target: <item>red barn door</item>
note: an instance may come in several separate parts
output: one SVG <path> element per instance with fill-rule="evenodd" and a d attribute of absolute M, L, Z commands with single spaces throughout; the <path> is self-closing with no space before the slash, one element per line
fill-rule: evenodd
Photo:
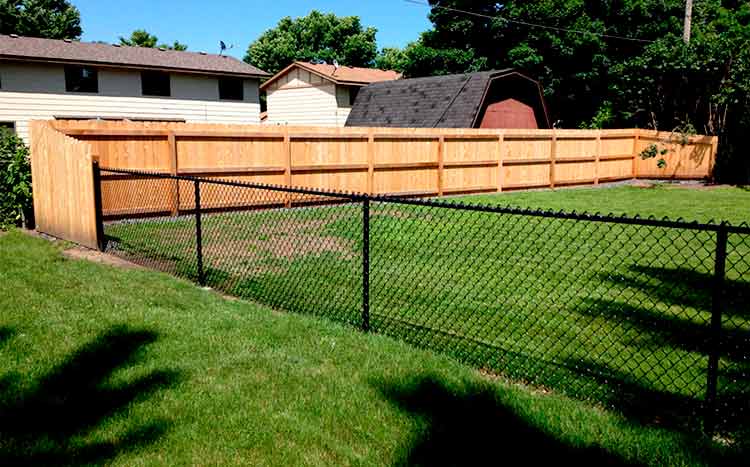
<path fill-rule="evenodd" d="M 526 129 L 537 129 L 538 125 L 535 116 L 534 109 L 530 106 L 512 98 L 489 104 L 486 109 L 479 128 L 503 128 Z"/>

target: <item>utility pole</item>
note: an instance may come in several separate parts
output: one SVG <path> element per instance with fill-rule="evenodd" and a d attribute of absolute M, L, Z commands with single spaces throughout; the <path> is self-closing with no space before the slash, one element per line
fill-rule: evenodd
<path fill-rule="evenodd" d="M 689 44 L 691 35 L 691 20 L 692 14 L 693 0 L 686 0 L 685 15 L 684 20 L 683 41 L 685 44 Z"/>

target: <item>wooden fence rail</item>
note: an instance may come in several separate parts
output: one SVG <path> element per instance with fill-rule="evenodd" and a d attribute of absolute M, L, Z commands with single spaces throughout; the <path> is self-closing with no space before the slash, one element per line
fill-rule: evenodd
<path fill-rule="evenodd" d="M 644 130 L 515 130 L 353 128 L 295 127 L 140 122 L 52 121 L 38 124 L 85 145 L 85 151 L 99 158 L 102 166 L 184 175 L 377 194 L 393 194 L 409 196 L 438 196 L 462 193 L 495 192 L 517 189 L 583 185 L 635 178 L 698 179 L 710 176 L 717 150 L 715 137 L 693 136 L 682 142 L 670 134 Z M 128 200 L 106 197 L 107 192 L 127 193 L 120 184 L 133 183 L 126 177 L 104 178 L 105 197 L 104 214 L 126 213 L 130 209 L 148 207 L 128 205 Z M 176 183 L 170 199 L 164 202 L 172 213 L 189 208 L 190 196 Z M 655 159 L 642 160 L 638 155 L 652 143 L 668 150 L 665 168 L 658 168 Z M 34 151 L 55 151 L 54 146 L 43 146 Z M 232 200 L 215 200 L 226 205 Z M 56 157 L 50 153 L 41 157 Z"/>

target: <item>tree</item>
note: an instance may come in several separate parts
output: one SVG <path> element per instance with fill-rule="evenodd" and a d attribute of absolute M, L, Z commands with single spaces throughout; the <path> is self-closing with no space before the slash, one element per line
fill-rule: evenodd
<path fill-rule="evenodd" d="M 181 51 L 187 50 L 188 46 L 177 41 L 174 41 L 172 45 L 163 44 L 157 45 L 158 41 L 158 37 L 149 33 L 143 29 L 137 29 L 132 32 L 130 37 L 126 38 L 122 36 L 119 37 L 120 44 L 128 46 L 136 46 L 150 48 L 165 48 L 165 49 Z"/>
<path fill-rule="evenodd" d="M 409 60 L 405 51 L 396 47 L 387 47 L 382 49 L 374 59 L 374 67 L 379 69 L 390 70 L 403 71 L 406 67 Z"/>
<path fill-rule="evenodd" d="M 250 44 L 244 59 L 248 63 L 272 73 L 276 73 L 296 60 L 304 61 L 321 60 L 331 63 L 335 60 L 342 65 L 365 67 L 372 66 L 377 53 L 375 38 L 376 29 L 371 27 L 363 27 L 358 16 L 337 17 L 333 14 L 323 14 L 313 9 L 307 16 L 294 19 L 287 17 L 281 19 L 275 28 L 266 31 L 255 41 Z"/>
<path fill-rule="evenodd" d="M 443 49 L 426 46 L 423 42 L 417 41 L 407 45 L 403 50 L 395 48 L 383 49 L 375 60 L 376 67 L 395 70 L 403 73 L 405 77 L 415 77 L 479 71 L 487 68 L 486 59 L 476 56 L 475 51 L 471 49 L 463 50 L 456 48 L 449 48 Z"/>
<path fill-rule="evenodd" d="M 171 46 L 166 46 L 166 48 L 177 51 L 184 51 L 188 49 L 187 45 L 175 40 Z"/>
<path fill-rule="evenodd" d="M 39 37 L 55 39 L 79 39 L 82 33 L 80 22 L 80 12 L 66 0 L 0 0 L 0 34 L 17 34 L 23 36 Z"/>
<path fill-rule="evenodd" d="M 648 45 L 641 54 L 629 58 L 614 66 L 610 94 L 613 99 L 614 125 L 628 124 L 670 130 L 687 126 L 701 133 L 719 136 L 719 153 L 715 176 L 722 181 L 733 183 L 748 183 L 750 179 L 750 159 L 742 143 L 750 129 L 750 4 L 721 6 L 720 2 L 708 3 L 712 8 L 706 9 L 707 2 L 696 3 L 699 15 L 694 14 L 693 32 L 690 43 L 686 45 L 678 33 L 670 34 Z"/>
<path fill-rule="evenodd" d="M 685 0 L 625 0 L 598 2 L 583 0 L 494 1 L 484 0 L 429 0 L 432 7 L 429 17 L 434 26 L 402 51 L 389 51 L 387 58 L 401 67 L 406 76 L 419 76 L 511 67 L 520 69 L 541 81 L 554 121 L 560 121 L 564 127 L 639 126 L 671 131 L 677 128 L 694 128 L 700 132 L 720 136 L 720 154 L 716 169 L 738 180 L 738 173 L 750 180 L 749 158 L 740 149 L 741 134 L 750 131 L 750 72 L 750 3 L 739 0 L 705 0 L 695 3 L 692 15 L 692 38 L 689 45 L 682 42 Z M 476 14 L 467 14 L 455 10 L 467 10 Z"/>

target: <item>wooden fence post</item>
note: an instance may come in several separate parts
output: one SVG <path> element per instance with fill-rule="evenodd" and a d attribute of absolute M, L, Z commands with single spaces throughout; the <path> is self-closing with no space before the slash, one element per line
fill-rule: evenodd
<path fill-rule="evenodd" d="M 549 169 L 550 186 L 553 190 L 555 187 L 555 165 L 557 154 L 557 138 L 555 130 L 553 129 L 551 144 L 550 153 L 550 171 Z"/>
<path fill-rule="evenodd" d="M 367 193 L 372 195 L 374 192 L 374 128 L 368 128 L 367 151 L 367 162 L 368 166 L 367 179 Z"/>
<path fill-rule="evenodd" d="M 502 151 L 504 140 L 504 133 L 501 133 L 498 138 L 497 148 L 498 172 L 497 176 L 498 178 L 497 186 L 498 184 L 497 192 L 502 192 L 503 188 L 504 181 L 504 177 L 503 156 Z"/>
<path fill-rule="evenodd" d="M 600 169 L 600 161 L 602 145 L 601 135 L 603 130 L 598 130 L 596 140 L 595 166 L 594 167 L 594 185 L 599 185 Z"/>
<path fill-rule="evenodd" d="M 639 148 L 640 130 L 635 128 L 634 132 L 632 157 L 633 155 L 632 164 L 632 178 L 638 178 L 637 168 L 638 146 Z"/>
<path fill-rule="evenodd" d="M 437 179 L 437 188 L 438 196 L 443 196 L 444 180 L 444 161 L 445 143 L 445 139 L 443 135 L 441 135 L 438 140 L 437 159 L 438 164 Z"/>
<path fill-rule="evenodd" d="M 283 131 L 283 142 L 284 164 L 284 168 L 285 186 L 292 187 L 292 158 L 291 139 L 288 127 L 285 127 Z M 285 207 L 287 208 L 291 207 L 291 193 L 287 193 L 285 201 Z"/>
<path fill-rule="evenodd" d="M 170 174 L 176 176 L 179 172 L 178 157 L 177 150 L 176 137 L 174 131 L 168 131 L 167 138 L 169 150 L 169 166 Z M 175 216 L 179 215 L 180 196 L 179 195 L 179 180 L 175 179 L 171 184 L 170 209 L 171 215 Z"/>

